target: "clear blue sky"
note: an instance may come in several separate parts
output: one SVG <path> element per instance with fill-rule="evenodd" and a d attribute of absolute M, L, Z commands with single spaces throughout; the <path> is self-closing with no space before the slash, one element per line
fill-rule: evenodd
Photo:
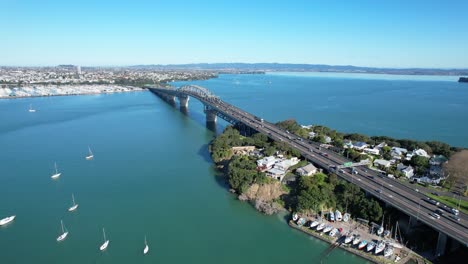
<path fill-rule="evenodd" d="M 468 68 L 468 0 L 437 1 L 401 0 L 379 1 L 372 0 L 362 1 L 234 0 L 227 1 L 187 0 L 116 1 L 94 0 L 67 1 L 63 0 L 0 0 L 0 65 L 55 65 L 59 64 L 102 65 L 167 64 L 210 62 L 272 62 L 393 67 L 417 67 Z"/>

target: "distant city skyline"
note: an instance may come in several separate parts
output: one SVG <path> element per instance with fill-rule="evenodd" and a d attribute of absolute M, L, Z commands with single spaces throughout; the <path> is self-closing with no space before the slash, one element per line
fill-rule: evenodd
<path fill-rule="evenodd" d="M 376 2 L 369 0 L 343 2 L 290 0 L 278 3 L 270 1 L 196 1 L 133 1 L 124 3 L 117 1 L 64 1 L 52 0 L 38 1 L 26 0 L 22 1 L 4 0 L 0 5 L 4 11 L 0 17 L 3 39 L 0 43 L 0 66 L 53 66 L 61 64 L 71 64 L 85 66 L 123 66 L 153 64 L 220 63 L 240 62 L 247 63 L 276 63 L 346 65 L 386 68 L 468 68 L 468 37 L 465 33 L 468 26 L 467 1 L 401 1 Z"/>

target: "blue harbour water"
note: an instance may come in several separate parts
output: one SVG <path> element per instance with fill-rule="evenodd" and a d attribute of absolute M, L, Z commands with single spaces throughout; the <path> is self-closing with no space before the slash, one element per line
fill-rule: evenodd
<path fill-rule="evenodd" d="M 228 192 L 223 181 L 214 169 L 206 146 L 216 134 L 206 128 L 201 104 L 194 99 L 190 100 L 188 113 L 183 113 L 148 92 L 118 94 L 0 100 L 0 218 L 15 214 L 17 218 L 12 224 L 0 228 L 0 263 L 293 263 L 317 263 L 328 245 L 289 228 L 283 215 L 265 216 L 258 213 L 249 204 L 240 202 Z M 285 73 L 261 75 L 221 75 L 218 79 L 190 82 L 205 86 L 227 101 L 272 121 L 293 118 L 304 124 L 323 124 L 344 131 L 443 141 L 460 146 L 467 146 L 468 88 L 460 84 L 444 80 L 373 80 L 362 78 L 354 79 L 344 76 L 301 75 Z M 367 263 L 362 259 L 341 250 L 334 250 L 322 263 Z M 62 218 L 69 234 L 65 241 L 57 243 Z M 103 253 L 98 248 L 103 242 L 102 231 L 103 226 L 110 241 L 108 249 Z M 68 213 L 73 192 L 79 207 L 75 213 Z M 58 180 L 51 180 L 55 161 L 62 174 Z M 142 253 L 146 234 L 151 251 L 145 257 Z M 95 160 L 85 160 L 88 146 L 92 148 Z M 31 103 L 37 112 L 32 114 L 27 111 Z M 216 130 L 221 131 L 225 123 L 220 122 Z"/>

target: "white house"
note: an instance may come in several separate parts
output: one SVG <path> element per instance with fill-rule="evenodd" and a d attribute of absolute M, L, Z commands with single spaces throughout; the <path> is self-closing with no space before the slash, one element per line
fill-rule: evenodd
<path fill-rule="evenodd" d="M 366 148 L 365 147 L 364 152 L 374 155 L 380 155 L 380 150 L 376 148 Z"/>
<path fill-rule="evenodd" d="M 374 161 L 374 166 L 378 166 L 386 168 L 390 167 L 391 163 L 392 162 L 382 159 L 377 159 L 375 160 Z"/>
<path fill-rule="evenodd" d="M 286 171 L 288 168 L 292 166 L 297 164 L 299 161 L 299 159 L 295 157 L 290 158 L 292 159 L 286 159 L 281 161 L 274 164 L 274 168 Z"/>
<path fill-rule="evenodd" d="M 414 176 L 414 171 L 413 167 L 409 166 L 400 171 L 408 178 L 412 178 L 410 177 Z"/>
<path fill-rule="evenodd" d="M 312 131 L 313 132 L 309 132 L 309 134 L 308 132 L 309 138 L 314 138 L 316 135 L 316 133 Z"/>
<path fill-rule="evenodd" d="M 273 156 L 268 156 L 270 157 L 265 157 L 259 160 L 257 160 L 257 168 L 264 170 L 272 168 L 274 164 L 279 160 Z"/>
<path fill-rule="evenodd" d="M 403 148 L 396 147 L 392 147 L 392 155 L 394 154 L 400 156 L 407 153 L 408 151 L 407 149 Z"/>
<path fill-rule="evenodd" d="M 353 144 L 353 148 L 358 150 L 362 150 L 366 148 L 368 145 L 367 143 L 363 142 L 356 142 L 354 143 Z"/>
<path fill-rule="evenodd" d="M 312 164 L 310 163 L 305 166 L 301 167 L 296 170 L 296 173 L 300 175 L 301 176 L 310 176 L 316 173 L 317 172 L 317 168 Z"/>
<path fill-rule="evenodd" d="M 332 141 L 331 137 L 327 136 L 325 136 L 325 143 L 331 143 Z"/>
<path fill-rule="evenodd" d="M 424 149 L 416 149 L 418 150 L 413 150 L 413 154 L 416 155 L 428 158 L 430 157 Z"/>
<path fill-rule="evenodd" d="M 418 182 L 421 183 L 426 183 L 436 185 L 440 183 L 440 181 L 444 179 L 443 177 L 431 177 L 425 176 L 417 179 Z"/>
<path fill-rule="evenodd" d="M 274 168 L 269 169 L 266 171 L 266 175 L 271 177 L 273 178 L 281 181 L 284 177 L 286 175 L 286 171 L 273 167 Z"/>

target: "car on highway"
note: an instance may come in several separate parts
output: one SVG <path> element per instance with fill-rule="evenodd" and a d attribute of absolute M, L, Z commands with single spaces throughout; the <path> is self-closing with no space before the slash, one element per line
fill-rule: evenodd
<path fill-rule="evenodd" d="M 419 192 L 419 189 L 413 189 L 417 192 Z"/>
<path fill-rule="evenodd" d="M 443 214 L 444 216 L 444 212 L 440 209 L 436 209 L 435 212 L 436 213 L 442 216 Z"/>
<path fill-rule="evenodd" d="M 323 152 L 322 151 L 322 155 L 326 157 L 328 157 L 328 154 Z"/>
<path fill-rule="evenodd" d="M 376 190 L 376 192 L 381 193 L 382 193 L 382 190 L 378 189 L 380 190 Z"/>
<path fill-rule="evenodd" d="M 428 214 L 430 215 L 436 219 L 440 219 L 440 215 L 436 214 L 438 213 L 436 213 L 432 212 Z"/>
<path fill-rule="evenodd" d="M 456 208 L 451 208 L 452 215 L 453 214 L 457 216 L 459 215 L 459 210 L 455 209 Z"/>
<path fill-rule="evenodd" d="M 426 201 L 434 205 L 438 206 L 440 203 L 437 201 L 430 198 L 426 198 Z"/>
<path fill-rule="evenodd" d="M 454 215 L 449 215 L 449 217 L 458 222 L 460 221 L 460 218 L 458 216 Z"/>

